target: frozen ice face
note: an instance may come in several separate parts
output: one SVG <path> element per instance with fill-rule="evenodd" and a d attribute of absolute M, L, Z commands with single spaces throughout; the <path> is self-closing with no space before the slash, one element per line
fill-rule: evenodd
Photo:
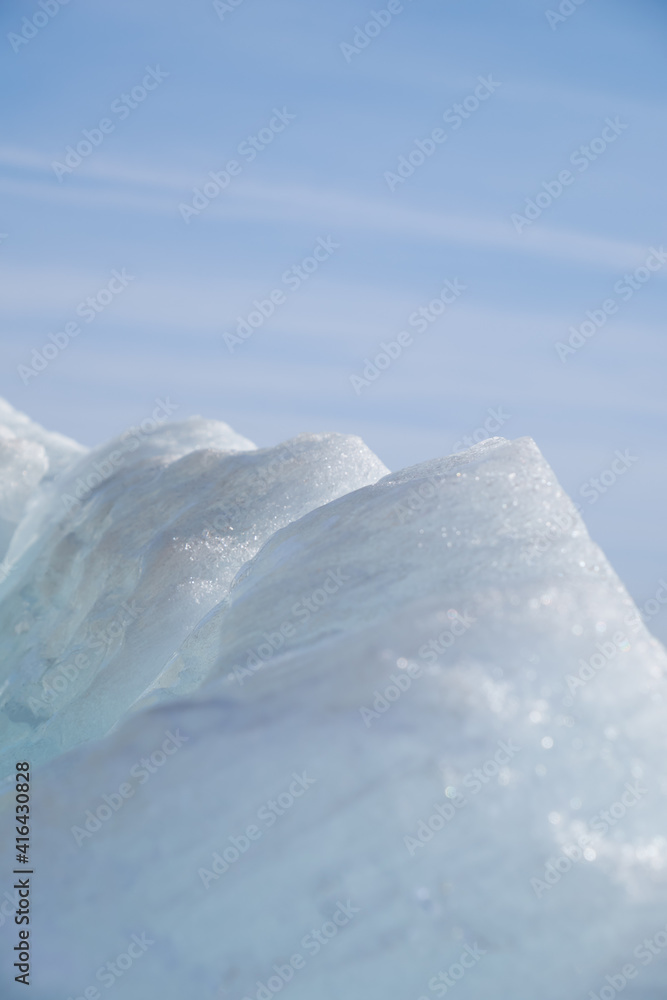
<path fill-rule="evenodd" d="M 657 1000 L 665 991 L 659 952 L 667 943 L 665 907 L 665 650 L 647 633 L 628 595 L 532 440 L 495 439 L 456 455 L 390 474 L 357 438 L 307 434 L 276 448 L 253 452 L 228 429 L 189 425 L 127 455 L 106 477 L 90 463 L 113 462 L 111 445 L 93 453 L 47 488 L 16 534 L 0 615 L 7 670 L 2 699 L 7 761 L 53 759 L 34 771 L 35 870 L 40 872 L 40 906 L 35 915 L 37 1000 L 111 986 L 121 1000 L 212 998 L 320 1000 L 457 996 L 463 1000 L 560 1000 L 621 992 L 630 1000 Z M 2 871 L 11 871 L 12 801 L 8 794 L 0 804 Z M 69 659 L 82 651 L 100 656 L 81 668 Z M 1 973 L 10 976 L 9 950 L 0 951 Z"/>
<path fill-rule="evenodd" d="M 303 435 L 276 448 L 259 450 L 221 423 L 197 420 L 165 427 L 142 441 L 125 436 L 85 456 L 42 492 L 38 504 L 16 534 L 10 556 L 14 556 L 0 609 L 0 627 L 5 638 L 4 680 L 8 680 L 0 702 L 0 725 L 12 755 L 27 741 L 35 763 L 85 740 L 104 735 L 157 680 L 194 627 L 226 596 L 235 573 L 276 530 L 329 500 L 380 478 L 387 470 L 358 439 L 339 435 Z"/>
<path fill-rule="evenodd" d="M 85 453 L 86 449 L 64 436 L 45 430 L 0 398 L 0 560 L 5 556 L 13 535 L 40 483 L 48 481 Z M 0 570 L 0 583 L 3 576 Z"/>

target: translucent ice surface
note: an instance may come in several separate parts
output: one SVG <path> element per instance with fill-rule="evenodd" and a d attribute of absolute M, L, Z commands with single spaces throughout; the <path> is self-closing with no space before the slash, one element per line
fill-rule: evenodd
<path fill-rule="evenodd" d="M 63 435 L 46 431 L 0 398 L 0 560 L 4 555 L 17 525 L 26 511 L 28 502 L 40 482 L 51 479 L 69 464 L 85 453 L 86 449 Z"/>
<path fill-rule="evenodd" d="M 379 478 L 387 470 L 359 439 L 337 435 L 303 435 L 275 448 L 258 450 L 223 424 L 199 420 L 170 425 L 130 450 L 122 438 L 83 457 L 44 491 L 12 541 L 0 615 L 4 654 L 1 679 L 0 722 L 6 762 L 23 753 L 37 763 L 80 742 L 105 735 L 146 690 L 200 620 L 227 595 L 233 576 L 275 531 L 318 506 Z"/>
<path fill-rule="evenodd" d="M 118 999 L 270 1000 L 279 993 L 292 1000 L 426 1000 L 451 994 L 464 1000 L 606 1000 L 612 988 L 630 1000 L 663 1000 L 665 993 L 667 818 L 666 652 L 645 630 L 637 610 L 532 440 L 492 439 L 465 452 L 390 474 L 356 437 L 308 435 L 259 451 L 224 426 L 203 422 L 171 425 L 116 463 L 112 445 L 88 454 L 37 493 L 10 546 L 9 574 L 1 592 L 3 775 L 20 759 L 33 763 L 34 973 L 34 1000 L 58 1000 L 112 987 Z M 11 951 L 13 885 L 9 874 L 0 886 L 0 971 L 14 997 Z M 0 802 L 2 875 L 14 867 L 11 789 Z M 85 479 L 105 460 L 115 466 L 90 488 Z"/>

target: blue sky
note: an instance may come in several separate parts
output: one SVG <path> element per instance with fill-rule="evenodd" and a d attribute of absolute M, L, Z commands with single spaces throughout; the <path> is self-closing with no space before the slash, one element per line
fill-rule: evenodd
<path fill-rule="evenodd" d="M 637 278 L 631 295 L 625 280 L 666 242 L 664 178 L 666 114 L 661 85 L 667 17 L 662 3 L 562 0 L 562 21 L 545 16 L 560 4 L 525 0 L 393 0 L 390 19 L 386 3 L 244 0 L 231 4 L 70 0 L 45 21 L 38 3 L 9 0 L 0 11 L 4 124 L 0 146 L 0 251 L 4 279 L 0 395 L 44 424 L 93 445 L 150 415 L 156 397 L 168 395 L 183 417 L 197 413 L 226 421 L 262 446 L 307 430 L 357 432 L 392 469 L 447 453 L 487 420 L 489 408 L 510 414 L 500 433 L 533 436 L 582 510 L 588 526 L 640 604 L 652 596 L 667 573 L 664 308 L 667 262 Z M 380 376 L 355 390 L 350 379 L 403 331 L 412 338 Z M 637 458 L 594 503 L 579 493 L 588 480 L 611 469 L 617 449 Z M 181 207 L 233 159 L 237 164 L 227 186 L 185 222 Z M 224 338 L 274 292 L 274 312 L 231 352 Z M 81 331 L 34 376 L 22 369 L 70 323 Z M 587 311 L 605 323 L 563 362 L 554 347 L 588 319 Z M 106 118 L 95 145 L 69 173 L 54 166 Z M 447 280 L 465 288 L 439 316 L 429 308 Z M 541 208 L 527 224 L 511 222 L 539 192 Z M 323 244 L 332 248 L 309 274 L 301 263 Z M 395 181 L 400 157 L 420 157 L 410 176 Z M 90 323 L 76 309 L 91 295 L 101 310 Z M 410 317 L 422 306 L 431 316 L 423 333 Z M 667 613 L 650 621 L 656 633 L 667 638 Z M 475 107 L 480 78 L 494 82 Z M 107 292 L 113 270 L 128 277 Z"/>

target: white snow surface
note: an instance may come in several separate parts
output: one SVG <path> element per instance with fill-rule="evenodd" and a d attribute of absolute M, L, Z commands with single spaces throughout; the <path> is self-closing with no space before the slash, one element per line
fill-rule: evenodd
<path fill-rule="evenodd" d="M 452 994 L 461 1000 L 583 1000 L 622 991 L 624 1000 L 664 1000 L 666 959 L 641 943 L 662 941 L 666 923 L 667 789 L 665 650 L 646 631 L 637 610 L 532 440 L 491 439 L 461 454 L 390 473 L 357 437 L 308 433 L 261 451 L 223 424 L 196 419 L 163 426 L 131 448 L 124 437 L 84 455 L 72 442 L 71 462 L 51 478 L 34 448 L 46 449 L 46 431 L 18 437 L 1 486 L 16 522 L 0 587 L 0 714 L 5 792 L 0 801 L 0 976 L 3 996 L 24 996 L 14 977 L 14 762 L 32 763 L 32 998 L 54 1000 L 112 994 L 119 1000 L 272 1000 L 423 1000 Z"/>

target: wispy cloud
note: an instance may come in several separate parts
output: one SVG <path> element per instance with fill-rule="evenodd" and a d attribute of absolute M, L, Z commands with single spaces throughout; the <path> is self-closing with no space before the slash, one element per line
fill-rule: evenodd
<path fill-rule="evenodd" d="M 247 219 L 327 226 L 406 238 L 521 254 L 539 255 L 595 267 L 623 268 L 639 263 L 646 254 L 646 246 L 572 230 L 540 226 L 518 236 L 507 220 L 485 216 L 457 215 L 397 205 L 391 201 L 358 197 L 338 190 L 302 185 L 285 185 L 239 180 L 235 186 L 207 209 L 206 220 Z M 0 148 L 0 165 L 36 171 L 38 177 L 0 178 L 0 191 L 6 194 L 87 209 L 139 211 L 177 216 L 178 205 L 203 178 L 190 173 L 171 173 L 101 160 L 89 162 L 80 176 L 62 185 L 43 178 L 52 173 L 48 158 L 31 150 L 5 146 Z"/>

